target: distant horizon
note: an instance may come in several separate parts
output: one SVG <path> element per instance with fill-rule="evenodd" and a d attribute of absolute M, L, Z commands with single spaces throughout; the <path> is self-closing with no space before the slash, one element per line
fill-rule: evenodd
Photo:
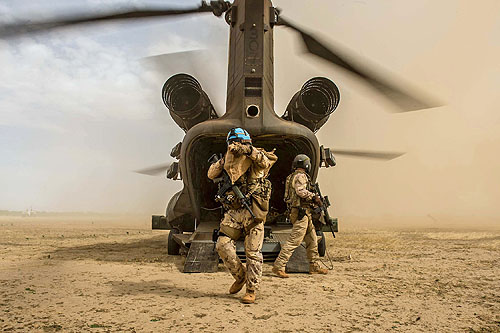
<path fill-rule="evenodd" d="M 500 219 L 493 217 L 489 218 L 481 217 L 454 216 L 432 215 L 408 215 L 404 216 L 400 215 L 369 216 L 353 215 L 337 215 L 333 212 L 331 216 L 339 218 L 339 230 L 341 233 L 343 228 L 355 227 L 368 227 L 376 229 L 392 228 L 413 229 L 443 229 L 447 230 L 451 229 L 472 230 L 476 231 L 481 230 L 500 229 Z M 114 217 L 148 219 L 153 215 L 162 215 L 152 212 L 132 212 L 92 211 L 41 211 L 33 210 L 31 216 L 26 216 L 27 209 L 23 211 L 15 210 L 0 210 L 0 217 L 9 217 L 44 218 L 51 217 L 55 218 L 60 217 L 97 217 L 110 218 Z"/>
<path fill-rule="evenodd" d="M 38 215 L 146 215 L 150 213 L 146 212 L 126 212 L 104 211 L 92 211 L 62 210 L 58 211 L 46 210 L 39 210 L 33 209 L 31 214 Z M 22 215 L 26 213 L 29 209 L 23 210 L 8 210 L 0 209 L 0 216 L 5 216 Z M 150 215 L 155 215 L 154 213 Z"/>

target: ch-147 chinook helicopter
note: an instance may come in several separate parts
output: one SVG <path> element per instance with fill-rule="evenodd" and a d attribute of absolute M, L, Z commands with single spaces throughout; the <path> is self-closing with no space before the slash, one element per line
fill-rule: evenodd
<path fill-rule="evenodd" d="M 231 2 L 220 0 L 202 4 L 196 8 L 178 9 L 130 10 L 98 16 L 75 16 L 62 19 L 28 24 L 18 23 L 0 26 L 0 38 L 77 24 L 142 18 L 174 16 L 210 12 L 219 17 L 223 14 L 230 30 L 226 109 L 222 117 L 218 116 L 208 96 L 195 78 L 187 74 L 177 74 L 168 79 L 163 87 L 162 96 L 172 118 L 185 132 L 184 140 L 172 149 L 171 156 L 179 160 L 167 166 L 163 165 L 140 171 L 149 174 L 167 170 L 167 179 L 182 179 L 184 187 L 170 199 L 165 216 L 153 216 L 153 229 L 169 229 L 168 254 L 177 254 L 183 249 L 187 254 L 184 272 L 206 272 L 217 270 L 218 258 L 212 242 L 212 230 L 218 225 L 222 212 L 214 197 L 218 187 L 207 178 L 208 160 L 213 153 L 223 153 L 226 149 L 226 135 L 232 127 L 244 127 L 251 135 L 255 146 L 270 150 L 276 148 L 278 160 L 271 170 L 269 178 L 273 185 L 268 222 L 268 231 L 263 249 L 264 259 L 274 259 L 280 250 L 280 241 L 286 240 L 286 231 L 291 228 L 285 222 L 284 183 L 294 157 L 300 153 L 309 155 L 312 162 L 311 178 L 315 182 L 320 166 L 329 167 L 335 165 L 333 151 L 320 145 L 315 135 L 339 104 L 340 94 L 336 85 L 325 77 L 316 77 L 308 80 L 291 99 L 283 115 L 279 116 L 274 109 L 273 30 L 281 25 L 299 33 L 308 52 L 346 70 L 363 80 L 380 93 L 388 97 L 404 111 L 423 109 L 438 106 L 427 98 L 418 97 L 386 79 L 387 75 L 378 74 L 339 50 L 328 46 L 281 15 L 280 11 L 272 6 L 271 0 L 235 0 Z M 358 151 L 335 151 L 336 154 L 385 159 L 395 158 L 401 154 Z M 291 260 L 287 269 L 294 271 L 305 270 L 300 264 L 301 253 L 297 253 L 295 261 Z M 319 237 L 324 247 L 325 237 Z M 236 247 L 243 254 L 242 245 Z"/>

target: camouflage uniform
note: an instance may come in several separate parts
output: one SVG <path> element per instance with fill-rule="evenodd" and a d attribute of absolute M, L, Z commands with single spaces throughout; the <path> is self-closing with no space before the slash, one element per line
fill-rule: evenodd
<path fill-rule="evenodd" d="M 264 222 L 267 211 L 260 209 L 256 204 L 265 208 L 270 196 L 270 182 L 265 179 L 271 167 L 278 158 L 272 153 L 266 152 L 262 149 L 249 146 L 245 147 L 238 143 L 233 143 L 228 146 L 228 151 L 223 159 L 211 165 L 208 172 L 208 177 L 213 180 L 220 175 L 223 168 L 227 171 L 233 182 L 239 186 L 244 195 L 252 194 L 252 209 L 257 217 L 255 221 L 245 207 L 237 200 L 224 204 L 225 213 L 220 225 L 223 235 L 219 237 L 216 246 L 217 252 L 236 281 L 242 281 L 246 279 L 247 290 L 253 291 L 258 290 L 262 274 L 263 257 L 261 252 L 264 238 Z M 235 242 L 244 232 L 245 237 L 246 271 L 236 253 Z M 230 190 L 225 196 L 235 198 Z M 244 149 L 250 149 L 250 153 L 245 153 Z"/>
<path fill-rule="evenodd" d="M 278 270 L 284 270 L 295 249 L 305 240 L 306 245 L 306 253 L 311 265 L 316 265 L 319 259 L 317 240 L 316 232 L 312 221 L 311 210 L 310 206 L 315 194 L 309 190 L 310 183 L 308 174 L 300 170 L 297 170 L 286 178 L 285 199 L 290 209 L 290 220 L 293 226 L 292 231 L 286 243 L 282 247 L 280 252 L 273 266 Z M 299 218 L 301 214 L 300 210 L 304 214 L 303 217 Z"/>

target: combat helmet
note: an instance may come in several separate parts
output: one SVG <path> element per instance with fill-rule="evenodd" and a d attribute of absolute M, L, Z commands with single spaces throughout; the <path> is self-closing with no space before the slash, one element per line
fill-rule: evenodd
<path fill-rule="evenodd" d="M 228 145 L 232 142 L 248 143 L 250 144 L 252 143 L 250 135 L 245 129 L 241 128 L 232 128 L 229 132 L 226 140 Z"/>
<path fill-rule="evenodd" d="M 311 169 L 311 161 L 309 157 L 307 155 L 303 154 L 298 154 L 294 159 L 292 165 L 292 171 L 296 170 L 296 169 L 300 168 L 304 169 L 309 175 L 309 173 Z"/>

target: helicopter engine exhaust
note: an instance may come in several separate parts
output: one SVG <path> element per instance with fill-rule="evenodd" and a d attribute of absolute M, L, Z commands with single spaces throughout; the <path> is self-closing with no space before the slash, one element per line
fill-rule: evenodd
<path fill-rule="evenodd" d="M 181 73 L 173 76 L 168 79 L 163 86 L 162 91 L 162 98 L 165 105 L 169 110 L 172 118 L 177 124 L 182 129 L 186 132 L 192 127 L 197 124 L 210 119 L 214 119 L 218 118 L 217 114 L 208 96 L 203 90 L 199 82 L 191 75 Z"/>
<path fill-rule="evenodd" d="M 282 117 L 283 119 L 296 122 L 301 124 L 316 132 L 325 124 L 329 117 L 336 109 L 340 100 L 340 93 L 338 87 L 330 80 L 324 77 L 316 77 L 309 80 L 302 86 L 301 90 L 294 95 L 288 105 L 285 113 Z"/>

